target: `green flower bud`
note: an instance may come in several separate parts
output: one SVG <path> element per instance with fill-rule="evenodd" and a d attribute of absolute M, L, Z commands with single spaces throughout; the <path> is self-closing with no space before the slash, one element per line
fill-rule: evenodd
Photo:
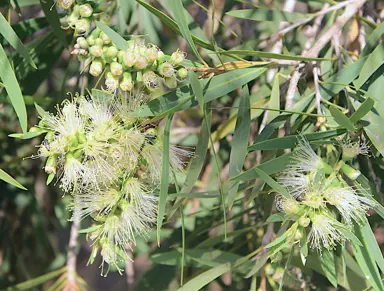
<path fill-rule="evenodd" d="M 73 8 L 72 13 L 74 15 L 78 17 L 79 19 L 80 15 L 80 6 L 76 4 Z"/>
<path fill-rule="evenodd" d="M 136 61 L 136 58 L 133 52 L 127 51 L 129 52 L 125 52 L 123 58 L 124 63 L 127 67 L 131 67 L 135 65 Z"/>
<path fill-rule="evenodd" d="M 117 56 L 119 64 L 120 63 L 125 65 L 124 58 L 125 52 L 123 51 L 118 51 Z"/>
<path fill-rule="evenodd" d="M 139 70 L 141 70 L 147 68 L 148 64 L 148 62 L 146 58 L 142 56 L 140 56 L 136 58 L 136 61 L 134 67 Z"/>
<path fill-rule="evenodd" d="M 111 43 L 111 39 L 103 32 L 101 32 L 100 37 L 102 40 L 104 44 L 109 44 Z"/>
<path fill-rule="evenodd" d="M 51 155 L 47 160 L 44 169 L 47 174 L 56 174 L 57 160 L 57 159 L 56 155 Z"/>
<path fill-rule="evenodd" d="M 145 55 L 149 63 L 153 63 L 154 62 L 158 59 L 158 55 L 159 51 L 158 50 L 155 46 L 150 46 L 152 47 L 147 48 L 146 55 Z"/>
<path fill-rule="evenodd" d="M 164 53 L 162 51 L 158 51 L 158 55 L 157 58 L 158 62 L 162 63 L 164 61 L 165 57 Z"/>
<path fill-rule="evenodd" d="M 80 47 L 80 48 L 84 49 L 88 49 L 89 47 L 89 45 L 87 41 L 84 37 L 78 37 L 76 41 L 77 41 L 77 43 Z"/>
<path fill-rule="evenodd" d="M 305 228 L 308 227 L 309 223 L 310 225 L 310 219 L 307 217 L 301 216 L 303 217 L 300 217 L 298 221 L 299 225 Z"/>
<path fill-rule="evenodd" d="M 91 34 L 92 35 L 89 35 L 86 39 L 89 46 L 91 46 L 95 45 L 95 43 L 96 37 Z"/>
<path fill-rule="evenodd" d="M 103 40 L 99 37 L 95 39 L 95 45 L 98 45 L 102 47 L 104 46 L 104 44 Z"/>
<path fill-rule="evenodd" d="M 95 37 L 95 39 L 99 37 L 101 33 L 101 29 L 98 27 L 96 27 L 91 33 L 91 35 Z"/>
<path fill-rule="evenodd" d="M 85 135 L 84 132 L 80 132 L 79 134 L 78 132 L 78 137 L 79 143 L 84 144 L 87 140 Z"/>
<path fill-rule="evenodd" d="M 118 54 L 118 50 L 117 47 L 113 46 L 111 46 L 107 48 L 104 54 L 105 59 L 110 60 L 114 59 L 117 55 Z"/>
<path fill-rule="evenodd" d="M 77 35 L 86 34 L 89 32 L 90 28 L 90 21 L 87 19 L 80 19 L 76 22 L 75 29 Z"/>
<path fill-rule="evenodd" d="M 110 15 L 106 14 L 108 13 L 103 12 L 101 13 L 100 14 L 100 22 L 105 23 L 103 24 L 110 25 L 111 23 L 111 19 Z"/>
<path fill-rule="evenodd" d="M 123 79 L 121 83 L 120 84 L 120 88 L 124 91 L 131 91 L 133 89 L 134 83 L 133 83 L 131 74 L 127 72 L 126 71 L 123 75 Z"/>
<path fill-rule="evenodd" d="M 103 53 L 103 48 L 101 46 L 97 45 L 94 45 L 90 47 L 89 51 L 91 55 L 97 57 L 101 57 Z"/>
<path fill-rule="evenodd" d="M 183 79 L 187 78 L 188 74 L 188 70 L 184 68 L 180 68 L 177 72 L 177 76 L 181 79 Z"/>
<path fill-rule="evenodd" d="M 93 12 L 93 9 L 91 5 L 89 4 L 82 4 L 84 5 L 80 5 L 80 10 L 79 10 L 81 17 L 85 17 L 86 18 L 92 16 Z"/>
<path fill-rule="evenodd" d="M 78 136 L 70 136 L 69 139 L 71 148 L 72 147 L 77 147 L 79 143 L 79 141 L 77 137 Z"/>
<path fill-rule="evenodd" d="M 294 235 L 294 240 L 297 241 L 301 240 L 303 237 L 303 230 L 299 229 L 297 229 Z"/>
<path fill-rule="evenodd" d="M 117 62 L 112 62 L 110 66 L 110 71 L 111 71 L 113 75 L 118 76 L 122 75 L 123 73 L 123 68 L 121 64 Z"/>
<path fill-rule="evenodd" d="M 161 76 L 166 77 L 172 77 L 174 75 L 175 71 L 174 67 L 169 62 L 165 62 L 161 64 L 160 64 L 158 68 L 158 71 Z"/>
<path fill-rule="evenodd" d="M 60 8 L 66 10 L 70 9 L 73 5 L 75 1 L 73 0 L 57 0 L 57 2 L 56 2 Z"/>
<path fill-rule="evenodd" d="M 172 76 L 173 77 L 165 78 L 165 83 L 168 88 L 173 89 L 177 87 L 177 82 L 176 77 Z"/>
<path fill-rule="evenodd" d="M 79 20 L 78 16 L 77 16 L 72 13 L 67 17 L 67 22 L 70 27 L 73 28 L 75 27 L 78 20 Z"/>
<path fill-rule="evenodd" d="M 92 76 L 99 77 L 103 70 L 103 65 L 101 61 L 99 60 L 95 60 L 91 63 L 90 67 L 89 72 Z"/>
<path fill-rule="evenodd" d="M 76 159 L 80 159 L 83 155 L 83 150 L 79 149 L 77 150 L 75 150 L 73 154 L 73 155 Z"/>
<path fill-rule="evenodd" d="M 172 54 L 170 58 L 170 62 L 174 65 L 176 66 L 181 65 L 185 58 L 186 54 L 178 49 L 176 52 L 172 53 Z"/>
<path fill-rule="evenodd" d="M 361 172 L 346 164 L 344 164 L 341 168 L 341 170 L 349 179 L 354 180 L 355 180 L 360 176 Z"/>

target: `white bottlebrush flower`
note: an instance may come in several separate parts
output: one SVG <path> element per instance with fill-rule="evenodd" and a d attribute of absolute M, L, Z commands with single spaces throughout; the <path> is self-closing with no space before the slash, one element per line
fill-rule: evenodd
<path fill-rule="evenodd" d="M 339 222 L 335 220 L 324 214 L 319 214 L 315 213 L 311 219 L 312 223 L 311 230 L 308 237 L 308 240 L 312 249 L 316 249 L 321 251 L 322 247 L 329 249 L 334 248 L 338 244 L 342 243 L 346 239 L 340 231 L 338 227 L 343 227 Z"/>
<path fill-rule="evenodd" d="M 63 106 L 62 110 L 58 110 L 58 113 L 55 117 L 51 114 L 46 114 L 42 119 L 43 128 L 46 128 L 66 137 L 71 137 L 76 136 L 76 134 L 80 132 L 84 132 L 85 121 L 79 113 L 76 103 L 68 101 Z"/>
<path fill-rule="evenodd" d="M 308 175 L 299 172 L 293 173 L 295 172 L 284 172 L 283 175 L 279 176 L 278 178 L 278 182 L 288 189 L 289 193 L 295 198 L 298 198 L 303 196 L 308 190 L 311 181 Z"/>
<path fill-rule="evenodd" d="M 76 191 L 81 191 L 81 188 L 91 180 L 93 176 L 92 170 L 84 165 L 77 159 L 71 154 L 67 154 L 65 157 L 65 161 L 63 164 L 61 183 L 60 187 L 66 192 L 72 190 L 74 186 Z"/>
<path fill-rule="evenodd" d="M 365 216 L 368 209 L 374 206 L 374 202 L 370 199 L 359 195 L 350 187 L 330 187 L 325 193 L 325 198 L 328 203 L 336 207 L 342 217 L 348 225 L 352 224 L 352 221 L 359 223 L 362 221 Z"/>
<path fill-rule="evenodd" d="M 308 172 L 316 171 L 323 168 L 323 162 L 321 158 L 314 152 L 309 143 L 303 136 L 298 139 L 298 144 L 294 151 L 291 163 L 286 170 L 287 173 L 292 173 L 293 176 L 297 173 Z"/>

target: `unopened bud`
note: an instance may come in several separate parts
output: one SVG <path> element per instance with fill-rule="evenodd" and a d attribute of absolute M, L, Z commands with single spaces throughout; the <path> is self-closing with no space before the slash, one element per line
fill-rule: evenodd
<path fill-rule="evenodd" d="M 95 38 L 92 34 L 90 35 L 86 38 L 86 39 L 89 46 L 91 46 L 95 45 L 96 36 Z"/>
<path fill-rule="evenodd" d="M 70 9 L 73 5 L 74 4 L 74 0 L 59 0 L 55 3 L 57 3 L 59 7 L 66 10 Z"/>
<path fill-rule="evenodd" d="M 136 61 L 134 67 L 139 70 L 141 70 L 147 68 L 148 64 L 148 62 L 146 58 L 142 56 L 140 56 L 136 58 Z"/>
<path fill-rule="evenodd" d="M 158 57 L 158 49 L 154 46 L 150 46 L 152 47 L 147 48 L 146 57 L 149 63 L 152 63 L 156 61 Z"/>
<path fill-rule="evenodd" d="M 301 229 L 297 229 L 294 236 L 294 240 L 297 241 L 301 240 L 303 237 L 303 231 Z"/>
<path fill-rule="evenodd" d="M 82 4 L 84 5 L 80 5 L 80 9 L 79 11 L 81 16 L 86 18 L 92 16 L 93 12 L 93 9 L 91 5 L 89 4 Z"/>
<path fill-rule="evenodd" d="M 181 79 L 183 79 L 187 78 L 188 74 L 188 70 L 184 68 L 180 68 L 177 72 L 177 76 Z"/>
<path fill-rule="evenodd" d="M 95 37 L 95 39 L 99 37 L 101 32 L 101 29 L 98 27 L 96 27 L 91 33 L 91 35 Z"/>
<path fill-rule="evenodd" d="M 57 157 L 54 155 L 53 155 L 48 158 L 46 163 L 44 169 L 47 174 L 56 174 L 57 161 Z"/>
<path fill-rule="evenodd" d="M 113 75 L 118 76 L 122 75 L 123 73 L 123 68 L 121 64 L 117 62 L 112 62 L 110 66 L 110 71 L 111 71 Z"/>
<path fill-rule="evenodd" d="M 103 40 L 99 37 L 95 39 L 95 45 L 98 45 L 102 47 L 104 46 L 104 44 Z"/>
<path fill-rule="evenodd" d="M 78 37 L 76 41 L 77 41 L 77 43 L 80 47 L 80 48 L 84 49 L 88 49 L 89 47 L 89 45 L 87 41 L 84 37 Z"/>
<path fill-rule="evenodd" d="M 118 52 L 118 51 L 117 47 L 113 46 L 111 46 L 107 48 L 104 54 L 104 56 L 107 60 L 111 60 L 115 58 L 117 56 Z"/>
<path fill-rule="evenodd" d="M 101 38 L 104 44 L 109 44 L 111 43 L 111 39 L 103 32 L 101 32 L 99 37 Z"/>
<path fill-rule="evenodd" d="M 158 57 L 157 58 L 158 62 L 162 63 L 164 60 L 165 56 L 163 52 L 162 51 L 158 51 Z"/>
<path fill-rule="evenodd" d="M 101 46 L 97 45 L 92 45 L 94 46 L 91 46 L 89 50 L 90 54 L 96 57 L 101 57 L 103 53 L 103 48 Z"/>
<path fill-rule="evenodd" d="M 171 63 L 176 66 L 181 65 L 185 58 L 185 53 L 181 51 L 178 49 L 176 52 L 172 53 L 170 60 Z"/>
<path fill-rule="evenodd" d="M 77 16 L 72 13 L 67 17 L 67 22 L 70 27 L 73 28 L 75 27 L 78 20 L 79 20 L 78 17 L 79 16 Z"/>
<path fill-rule="evenodd" d="M 91 63 L 90 67 L 89 72 L 92 76 L 99 77 L 103 70 L 103 65 L 101 61 L 99 60 L 95 60 Z"/>
<path fill-rule="evenodd" d="M 133 52 L 128 51 L 127 53 L 126 51 L 123 57 L 124 64 L 128 67 L 131 67 L 135 65 L 136 61 L 136 60 L 135 56 Z"/>
<path fill-rule="evenodd" d="M 131 74 L 127 72 L 126 71 L 123 75 L 123 79 L 121 83 L 120 84 L 120 88 L 124 91 L 131 91 L 133 89 L 134 83 L 133 83 Z"/>
<path fill-rule="evenodd" d="M 115 92 L 118 89 L 119 85 L 119 79 L 116 75 L 115 77 L 111 72 L 108 72 L 107 75 L 105 82 L 105 84 L 107 88 L 107 90 L 111 92 Z"/>
<path fill-rule="evenodd" d="M 166 86 L 171 89 L 173 89 L 177 87 L 177 82 L 176 77 L 172 76 L 173 77 L 166 78 L 164 79 L 165 81 Z"/>
<path fill-rule="evenodd" d="M 168 77 L 172 77 L 174 75 L 175 71 L 173 65 L 168 62 L 163 62 L 165 63 L 160 64 L 158 68 L 158 71 L 161 76 Z"/>
<path fill-rule="evenodd" d="M 299 225 L 305 228 L 306 226 L 307 228 L 310 223 L 310 219 L 307 217 L 300 217 L 298 221 Z"/>
<path fill-rule="evenodd" d="M 87 19 L 79 19 L 76 23 L 75 27 L 76 33 L 77 35 L 84 34 L 88 33 L 90 29 L 90 21 Z"/>

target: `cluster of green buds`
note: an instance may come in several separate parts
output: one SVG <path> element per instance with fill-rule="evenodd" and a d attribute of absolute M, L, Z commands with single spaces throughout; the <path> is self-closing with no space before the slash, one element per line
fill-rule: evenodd
<path fill-rule="evenodd" d="M 64 10 L 68 10 L 68 14 L 66 18 L 66 22 L 70 28 L 74 29 L 74 35 L 87 35 L 91 30 L 95 20 L 98 20 L 103 23 L 109 25 L 111 22 L 111 17 L 116 7 L 116 2 L 113 0 L 108 1 L 86 0 L 57 0 L 57 5 Z"/>
<path fill-rule="evenodd" d="M 344 159 L 339 160 L 332 166 L 323 161 L 321 157 L 314 152 L 309 143 L 304 137 L 300 137 L 299 142 L 293 153 L 291 162 L 277 180 L 284 189 L 276 198 L 276 208 L 283 213 L 285 222 L 292 222 L 291 226 L 282 236 L 285 240 L 280 239 L 277 243 L 271 242 L 275 255 L 288 244 L 291 246 L 299 241 L 301 246 L 309 246 L 315 250 L 321 251 L 325 249 L 330 250 L 347 240 L 353 238 L 353 227 L 355 223 L 362 225 L 366 223 L 366 213 L 368 209 L 374 207 L 377 202 L 365 191 L 358 191 L 356 187 L 348 185 L 360 176 L 360 172 L 347 164 Z M 359 153 L 366 154 L 367 148 L 356 143 L 349 143 L 342 151 L 354 152 L 355 156 Z"/>
<path fill-rule="evenodd" d="M 185 58 L 185 54 L 179 50 L 173 52 L 171 56 L 167 56 L 156 46 L 152 44 L 147 44 L 144 39 L 136 39 L 127 41 L 125 50 L 118 49 L 108 36 L 97 27 L 86 37 L 78 37 L 74 49 L 72 53 L 78 55 L 79 60 L 85 60 L 90 64 L 89 68 L 89 72 L 93 77 L 98 77 L 104 74 L 106 90 L 110 92 L 116 92 L 120 90 L 124 92 L 130 92 L 134 87 L 143 88 L 150 92 L 156 91 L 163 85 L 171 89 L 177 88 L 178 84 L 187 78 L 188 74 L 187 69 L 181 65 Z"/>
<path fill-rule="evenodd" d="M 74 218 L 82 219 L 86 217 L 92 217 L 93 225 L 84 231 L 92 242 L 93 249 L 90 259 L 91 264 L 100 250 L 104 262 L 121 272 L 121 266 L 128 260 L 127 249 L 134 245 L 136 235 L 147 236 L 157 216 L 157 199 L 161 173 L 163 143 L 157 127 L 145 125 L 131 115 L 137 99 L 146 99 L 142 91 L 133 98 L 118 97 L 104 93 L 103 97 L 86 97 L 77 95 L 71 100 L 66 100 L 56 114 L 43 113 L 39 125 L 34 128 L 45 133 L 45 139 L 39 147 L 38 156 L 46 159 L 45 170 L 48 175 L 48 183 L 56 177 L 64 192 L 70 193 L 73 197 L 72 209 Z M 170 147 L 170 180 L 174 177 L 173 173 L 180 173 L 184 168 L 183 157 L 190 153 L 175 147 Z M 105 271 L 103 266 L 102 274 L 108 272 L 109 268 Z"/>

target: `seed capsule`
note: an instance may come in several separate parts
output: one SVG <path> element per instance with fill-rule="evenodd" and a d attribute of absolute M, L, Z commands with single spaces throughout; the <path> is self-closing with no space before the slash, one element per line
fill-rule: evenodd
<path fill-rule="evenodd" d="M 170 60 L 171 63 L 176 66 L 181 65 L 185 58 L 185 53 L 179 50 L 175 51 L 177 52 L 172 53 Z"/>
<path fill-rule="evenodd" d="M 174 67 L 169 62 L 165 62 L 158 66 L 158 71 L 161 76 L 168 77 L 172 77 L 174 75 L 175 71 Z"/>
<path fill-rule="evenodd" d="M 77 36 L 78 35 L 85 34 L 89 32 L 90 28 L 90 21 L 87 19 L 79 19 L 76 23 L 75 28 Z"/>

